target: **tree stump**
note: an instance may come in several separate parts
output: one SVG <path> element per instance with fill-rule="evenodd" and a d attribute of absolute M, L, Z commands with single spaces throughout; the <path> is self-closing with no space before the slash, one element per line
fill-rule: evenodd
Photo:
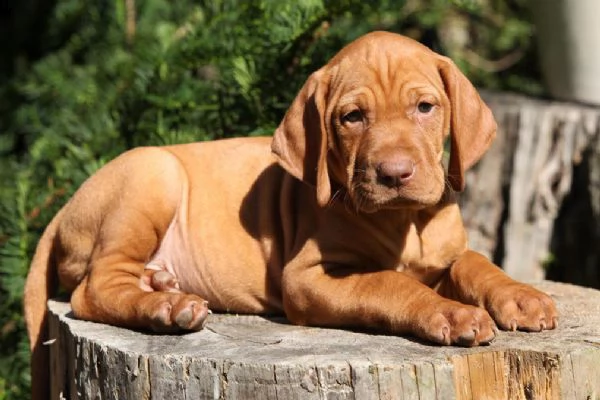
<path fill-rule="evenodd" d="M 571 103 L 542 100 L 514 94 L 482 92 L 482 96 L 493 112 L 498 125 L 497 138 L 482 160 L 466 176 L 466 191 L 461 195 L 461 205 L 464 221 L 469 233 L 471 247 L 492 259 L 510 275 L 519 280 L 538 281 L 545 277 L 600 288 L 600 172 L 600 108 Z M 550 275 L 545 274 L 550 266 Z"/>
<path fill-rule="evenodd" d="M 360 332 L 294 326 L 281 319 L 268 319 L 256 316 L 212 315 L 204 331 L 182 335 L 154 335 L 73 319 L 68 302 L 53 300 L 49 302 L 51 394 L 52 399 L 296 399 L 594 399 L 600 395 L 600 291 L 565 284 L 544 282 L 535 286 L 551 295 L 557 303 L 560 314 L 559 329 L 540 333 L 502 332 L 491 345 L 474 348 L 442 347 L 422 343 L 413 339 Z"/>

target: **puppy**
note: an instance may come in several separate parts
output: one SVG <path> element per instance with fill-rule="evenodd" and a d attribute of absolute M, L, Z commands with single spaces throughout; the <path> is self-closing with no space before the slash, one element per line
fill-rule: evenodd
<path fill-rule="evenodd" d="M 47 299 L 51 296 L 56 275 L 69 292 L 75 317 L 120 326 L 166 332 L 202 329 L 210 309 L 238 313 L 284 313 L 293 324 L 365 328 L 401 335 L 412 335 L 437 344 L 472 346 L 491 342 L 498 327 L 508 330 L 538 331 L 557 327 L 557 313 L 552 300 L 540 291 L 511 279 L 484 257 L 470 250 L 453 192 L 464 189 L 464 172 L 482 156 L 495 135 L 496 127 L 492 114 L 472 86 L 452 62 L 412 40 L 394 33 L 372 32 L 351 43 L 306 81 L 272 138 L 244 138 L 173 146 L 138 148 L 121 155 L 89 178 L 50 223 L 39 243 L 25 287 L 25 315 L 34 358 L 34 382 L 46 356 L 40 345 L 46 338 L 44 327 Z M 446 170 L 443 163 L 444 143 L 449 138 L 451 149 Z"/>

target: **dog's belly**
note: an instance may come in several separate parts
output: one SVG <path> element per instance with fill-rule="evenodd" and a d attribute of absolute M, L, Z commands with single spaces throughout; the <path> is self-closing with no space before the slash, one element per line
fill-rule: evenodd
<path fill-rule="evenodd" d="M 188 182 L 181 204 L 151 263 L 162 265 L 176 277 L 182 291 L 199 295 L 209 302 L 209 307 L 214 310 L 241 313 L 277 313 L 282 311 L 280 285 L 282 264 L 281 255 L 279 207 L 283 169 L 274 165 L 270 151 L 269 138 L 237 139 L 171 147 L 171 151 L 177 156 L 186 171 Z"/>
<path fill-rule="evenodd" d="M 266 256 L 271 253 L 270 244 L 264 240 L 257 240 L 239 230 L 230 235 L 211 232 L 210 222 L 203 231 L 202 220 L 188 226 L 180 216 L 173 220 L 157 251 L 150 261 L 146 264 L 147 268 L 165 270 L 175 276 L 179 289 L 186 293 L 196 294 L 208 301 L 211 310 L 241 313 L 277 313 L 282 310 L 278 282 L 279 278 L 276 267 Z"/>
<path fill-rule="evenodd" d="M 174 219 L 157 252 L 147 265 L 152 268 L 166 270 L 176 277 L 179 289 L 186 293 L 197 294 L 209 302 L 209 306 L 212 310 L 240 313 L 276 313 L 282 310 L 278 284 L 279 276 L 269 276 L 269 260 L 265 259 L 264 244 L 251 238 L 238 237 L 223 237 L 219 239 L 221 243 L 206 239 L 210 232 L 192 232 L 183 225 L 181 219 Z"/>

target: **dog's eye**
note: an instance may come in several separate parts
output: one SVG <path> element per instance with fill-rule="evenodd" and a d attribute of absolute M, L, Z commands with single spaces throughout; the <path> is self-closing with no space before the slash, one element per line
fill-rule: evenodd
<path fill-rule="evenodd" d="M 420 102 L 417 107 L 419 112 L 422 113 L 428 113 L 433 109 L 434 105 L 430 103 L 426 102 Z"/>
<path fill-rule="evenodd" d="M 353 123 L 360 122 L 364 119 L 360 110 L 354 110 L 342 116 L 341 121 L 342 119 L 342 123 Z"/>

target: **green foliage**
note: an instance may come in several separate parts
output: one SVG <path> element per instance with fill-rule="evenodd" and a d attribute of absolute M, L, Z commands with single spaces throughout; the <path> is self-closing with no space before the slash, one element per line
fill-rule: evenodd
<path fill-rule="evenodd" d="M 427 44 L 434 49 L 451 57 L 476 85 L 492 89 L 511 90 L 539 96 L 545 92 L 539 80 L 540 73 L 535 51 L 534 36 L 527 0 L 410 0 L 402 10 L 402 29 L 411 36 Z"/>
<path fill-rule="evenodd" d="M 488 0 L 416 1 L 305 0 L 296 2 L 273 0 L 179 0 L 117 0 L 113 2 L 70 0 L 12 0 L 12 24 L 0 19 L 0 170 L 0 304 L 0 399 L 27 398 L 28 354 L 21 309 L 24 280 L 37 241 L 46 224 L 84 179 L 119 153 L 134 146 L 170 144 L 243 135 L 271 134 L 306 77 L 349 41 L 374 28 L 401 31 L 453 56 L 477 83 L 500 88 L 529 86 L 537 91 L 536 76 L 525 68 L 491 72 L 471 62 L 474 53 L 478 62 L 504 57 L 514 51 L 522 51 L 524 60 L 530 53 L 531 27 L 519 16 L 524 7 L 517 1 Z"/>

